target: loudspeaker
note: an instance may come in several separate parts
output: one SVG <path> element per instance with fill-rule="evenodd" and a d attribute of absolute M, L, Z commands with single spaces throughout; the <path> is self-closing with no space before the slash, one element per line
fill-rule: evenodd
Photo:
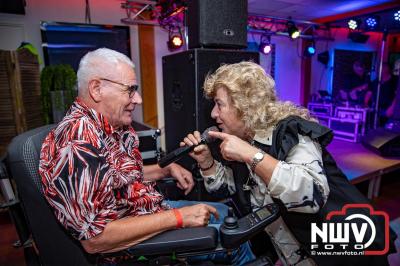
<path fill-rule="evenodd" d="M 26 4 L 25 0 L 1 0 L 0 3 L 0 13 L 4 13 L 19 14 L 25 15 L 25 8 Z"/>
<path fill-rule="evenodd" d="M 369 131 L 361 140 L 362 144 L 367 148 L 383 156 L 400 156 L 400 132 L 391 131 L 381 128 Z"/>
<path fill-rule="evenodd" d="M 206 75 L 213 72 L 224 63 L 235 63 L 243 61 L 253 61 L 259 64 L 259 53 L 257 52 L 230 50 L 204 49 L 194 49 L 162 57 L 163 67 L 164 114 L 165 116 L 165 126 L 166 146 L 167 152 L 170 152 L 178 147 L 180 143 L 187 134 L 191 133 L 195 130 L 202 132 L 207 128 L 215 124 L 215 122 L 211 117 L 211 111 L 213 107 L 213 102 L 205 98 L 203 92 L 203 85 Z"/>
<path fill-rule="evenodd" d="M 189 49 L 203 47 L 237 48 L 243 48 L 247 47 L 247 25 L 248 13 L 247 0 L 190 0 L 188 4 L 187 15 L 187 20 L 189 45 Z"/>
<path fill-rule="evenodd" d="M 317 60 L 324 65 L 327 66 L 327 65 L 329 61 L 329 53 L 328 51 L 324 51 L 326 52 L 319 53 L 317 57 Z"/>
<path fill-rule="evenodd" d="M 351 32 L 348 34 L 348 38 L 352 40 L 353 42 L 360 43 L 366 43 L 368 40 L 370 36 L 366 34 L 364 34 L 360 32 Z"/>

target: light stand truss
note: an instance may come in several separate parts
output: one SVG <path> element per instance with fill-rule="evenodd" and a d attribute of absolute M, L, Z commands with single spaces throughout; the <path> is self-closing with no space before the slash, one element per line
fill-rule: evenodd
<path fill-rule="evenodd" d="M 126 1 L 121 3 L 121 8 L 125 9 L 127 17 L 121 19 L 121 22 L 125 24 L 132 25 L 142 24 L 143 25 L 153 25 L 157 26 L 159 23 L 157 18 L 161 15 L 157 13 L 155 6 L 157 3 L 156 1 L 144 0 L 124 0 Z M 148 11 L 152 13 L 151 18 L 148 18 L 148 16 L 143 16 L 144 11 Z"/>

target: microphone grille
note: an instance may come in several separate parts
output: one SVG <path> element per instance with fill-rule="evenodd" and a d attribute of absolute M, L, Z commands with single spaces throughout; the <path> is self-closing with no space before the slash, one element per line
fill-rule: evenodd
<path fill-rule="evenodd" d="M 211 143 L 211 142 L 215 141 L 215 139 L 211 137 L 208 133 L 208 132 L 213 131 L 217 131 L 217 132 L 219 131 L 217 127 L 215 126 L 213 126 L 208 128 L 202 133 L 201 138 L 203 140 L 207 143 Z"/>

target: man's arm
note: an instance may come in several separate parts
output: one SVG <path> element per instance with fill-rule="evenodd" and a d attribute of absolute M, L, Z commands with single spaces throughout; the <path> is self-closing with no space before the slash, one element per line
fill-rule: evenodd
<path fill-rule="evenodd" d="M 184 190 L 186 195 L 193 189 L 194 185 L 194 181 L 191 172 L 190 172 L 178 164 L 173 163 L 164 168 L 159 167 L 157 164 L 145 166 L 143 167 L 144 175 L 144 181 L 156 181 L 168 176 L 170 176 L 177 180 L 177 185 L 180 189 Z"/>
<path fill-rule="evenodd" d="M 89 239 L 80 241 L 86 252 L 91 253 L 107 253 L 119 251 L 128 248 L 164 231 L 174 229 L 178 226 L 178 219 L 175 215 L 173 210 L 167 210 L 159 213 L 132 217 L 127 217 L 108 223 L 102 232 L 96 236 Z M 218 213 L 214 207 L 204 204 L 198 204 L 192 206 L 184 207 L 177 210 L 181 213 L 183 227 L 194 227 L 207 226 L 211 213 L 218 218 Z"/>
<path fill-rule="evenodd" d="M 147 181 L 157 181 L 169 175 L 169 170 L 167 167 L 163 168 L 159 167 L 158 164 L 153 164 L 151 165 L 145 165 L 143 168 L 144 176 L 144 180 Z"/>

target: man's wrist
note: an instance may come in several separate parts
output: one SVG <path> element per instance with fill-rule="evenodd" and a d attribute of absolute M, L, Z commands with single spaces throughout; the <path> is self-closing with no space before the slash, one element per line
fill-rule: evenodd
<path fill-rule="evenodd" d="M 173 165 L 171 164 L 167 166 L 162 168 L 162 167 L 159 166 L 160 170 L 159 178 L 157 179 L 162 179 L 166 177 L 171 176 L 171 171 L 170 167 Z"/>
<path fill-rule="evenodd" d="M 179 229 L 184 227 L 183 224 L 183 219 L 181 214 L 179 210 L 177 209 L 172 209 L 173 212 L 176 219 L 176 229 Z"/>

